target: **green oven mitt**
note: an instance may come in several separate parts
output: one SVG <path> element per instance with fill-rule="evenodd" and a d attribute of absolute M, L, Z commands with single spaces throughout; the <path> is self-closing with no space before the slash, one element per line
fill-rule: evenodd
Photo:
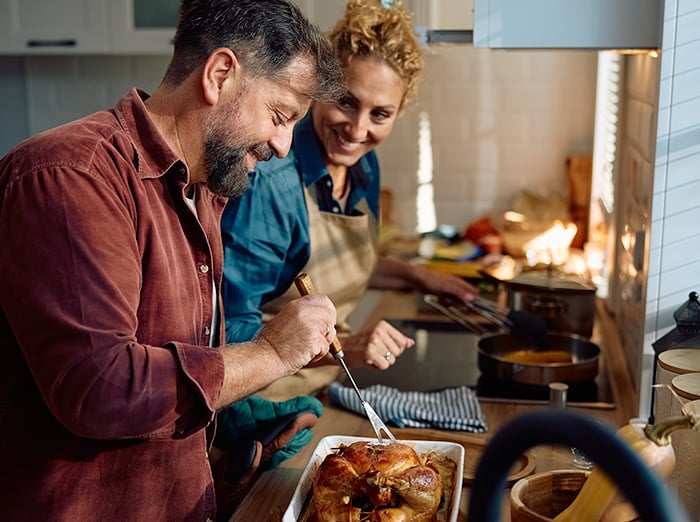
<path fill-rule="evenodd" d="M 220 450 L 228 453 L 228 464 L 223 476 L 229 483 L 236 483 L 247 479 L 258 469 L 271 469 L 295 454 L 313 439 L 313 434 L 311 429 L 322 414 L 323 408 L 322 404 L 318 399 L 308 396 L 301 396 L 282 402 L 273 402 L 254 395 L 235 403 L 219 412 L 217 418 L 217 431 L 213 445 Z"/>

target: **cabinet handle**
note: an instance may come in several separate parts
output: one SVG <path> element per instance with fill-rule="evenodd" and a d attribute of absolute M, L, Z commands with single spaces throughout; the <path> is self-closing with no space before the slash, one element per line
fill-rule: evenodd
<path fill-rule="evenodd" d="M 78 43 L 76 39 L 59 39 L 57 40 L 31 40 L 27 41 L 27 47 L 76 47 Z"/>

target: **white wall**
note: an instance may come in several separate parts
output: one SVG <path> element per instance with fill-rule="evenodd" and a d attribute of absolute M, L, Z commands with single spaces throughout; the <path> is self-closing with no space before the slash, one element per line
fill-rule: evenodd
<path fill-rule="evenodd" d="M 27 108 L 25 84 L 24 62 L 22 58 L 13 56 L 0 56 L 0 114 L 2 114 L 2 124 L 0 124 L 0 156 L 2 156 L 20 140 L 28 135 Z"/>
<path fill-rule="evenodd" d="M 117 100 L 127 92 L 131 87 L 136 86 L 150 92 L 159 84 L 170 58 L 166 56 L 35 56 L 29 57 L 25 61 L 29 127 L 29 133 L 33 134 L 102 109 L 112 108 Z"/>
<path fill-rule="evenodd" d="M 688 0 L 665 0 L 659 107 L 649 261 L 649 275 L 646 304 L 645 371 L 644 380 L 649 385 L 653 353 L 652 344 L 676 325 L 671 314 L 687 300 L 690 291 L 700 291 L 700 155 L 700 34 L 697 29 L 700 25 L 700 3 Z M 640 410 L 648 413 L 648 393 L 641 401 Z"/>
<path fill-rule="evenodd" d="M 493 211 L 501 212 L 509 207 L 514 195 L 524 188 L 540 193 L 566 193 L 565 160 L 569 154 L 591 154 L 593 142 L 597 51 L 511 51 L 484 49 L 461 46 L 437 46 L 430 48 L 423 82 L 416 106 L 409 109 L 396 124 L 394 132 L 378 150 L 382 168 L 383 184 L 395 191 L 397 221 L 405 236 L 416 233 L 416 174 L 418 166 L 418 113 L 425 112 L 431 128 L 434 189 L 438 224 L 450 224 L 461 228 L 469 222 Z"/>
<path fill-rule="evenodd" d="M 507 209 L 514 195 L 525 188 L 535 191 L 566 191 L 564 164 L 567 154 L 590 153 L 592 148 L 597 53 L 590 51 L 504 51 L 460 46 L 436 46 L 429 49 L 424 78 L 418 101 L 398 121 L 393 134 L 379 149 L 384 184 L 395 192 L 397 222 L 405 235 L 413 235 L 416 230 L 416 174 L 418 166 L 418 114 L 423 111 L 431 125 L 434 189 L 438 224 L 451 224 L 461 228 L 470 221 L 488 213 Z M 27 125 L 20 126 L 15 140 L 101 109 L 108 108 L 133 85 L 151 91 L 159 83 L 168 61 L 167 56 L 59 56 L 43 57 L 37 56 L 24 59 L 25 77 L 15 80 L 20 87 L 26 85 Z"/>

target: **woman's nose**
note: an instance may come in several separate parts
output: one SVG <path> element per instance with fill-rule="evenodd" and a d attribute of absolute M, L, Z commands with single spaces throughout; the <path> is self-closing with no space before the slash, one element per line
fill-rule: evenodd
<path fill-rule="evenodd" d="M 369 116 L 361 113 L 358 113 L 350 118 L 346 127 L 346 131 L 349 137 L 354 141 L 361 142 L 366 138 L 370 124 Z"/>

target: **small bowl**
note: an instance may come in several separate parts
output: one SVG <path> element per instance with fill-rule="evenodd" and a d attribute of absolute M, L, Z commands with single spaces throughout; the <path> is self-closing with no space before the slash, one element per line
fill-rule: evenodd
<path fill-rule="evenodd" d="M 541 472 L 519 480 L 512 486 L 510 494 L 510 513 L 512 522 L 531 522 L 552 521 L 554 517 L 571 504 L 583 485 L 590 472 L 581 470 L 552 470 L 554 471 Z"/>

